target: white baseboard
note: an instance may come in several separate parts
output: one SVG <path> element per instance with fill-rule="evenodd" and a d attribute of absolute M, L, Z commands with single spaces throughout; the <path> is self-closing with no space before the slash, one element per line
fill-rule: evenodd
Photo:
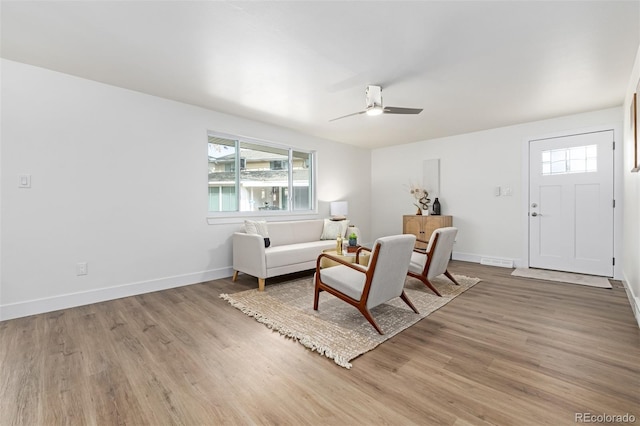
<path fill-rule="evenodd" d="M 199 272 L 127 284 L 111 287 L 61 295 L 45 298 L 3 305 L 0 305 L 0 321 L 12 319 L 100 302 L 183 286 L 232 276 L 233 271 L 232 267 L 218 269 Z"/>
<path fill-rule="evenodd" d="M 629 285 L 628 281 L 625 276 L 622 281 L 633 312 L 634 316 L 640 328 L 640 295 L 634 294 L 633 288 Z"/>
<path fill-rule="evenodd" d="M 495 266 L 508 267 L 512 267 L 509 265 L 513 265 L 513 267 L 523 267 L 521 259 L 498 257 L 488 255 L 465 253 L 453 251 L 452 255 L 452 259 L 455 260 L 465 261 L 482 264 L 490 264 Z"/>

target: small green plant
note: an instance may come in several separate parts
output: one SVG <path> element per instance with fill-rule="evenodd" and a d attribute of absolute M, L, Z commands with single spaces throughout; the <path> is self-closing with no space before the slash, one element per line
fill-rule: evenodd
<path fill-rule="evenodd" d="M 355 233 L 351 233 L 348 238 L 351 239 L 357 239 L 357 235 Z"/>

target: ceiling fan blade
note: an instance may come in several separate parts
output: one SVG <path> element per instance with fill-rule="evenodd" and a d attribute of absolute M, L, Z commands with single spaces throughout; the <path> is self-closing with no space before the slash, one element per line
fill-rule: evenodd
<path fill-rule="evenodd" d="M 329 120 L 329 122 L 335 121 L 340 119 L 356 115 L 358 115 L 362 114 L 366 112 L 366 110 L 364 111 L 362 111 L 354 113 L 339 117 Z"/>
<path fill-rule="evenodd" d="M 413 108 L 393 107 L 384 107 L 383 113 L 388 114 L 418 114 L 420 113 L 424 110 L 420 108 Z"/>

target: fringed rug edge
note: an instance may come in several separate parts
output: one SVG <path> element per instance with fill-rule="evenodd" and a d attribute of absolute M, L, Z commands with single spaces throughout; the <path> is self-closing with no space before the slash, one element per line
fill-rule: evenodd
<path fill-rule="evenodd" d="M 336 364 L 347 369 L 351 369 L 352 365 L 349 360 L 334 353 L 327 347 L 317 345 L 312 342 L 309 336 L 302 335 L 285 326 L 280 322 L 271 320 L 260 313 L 249 308 L 244 304 L 233 299 L 232 295 L 223 293 L 218 297 L 227 301 L 230 305 L 244 313 L 246 315 L 253 318 L 260 323 L 288 338 L 298 342 L 307 348 L 333 360 Z"/>

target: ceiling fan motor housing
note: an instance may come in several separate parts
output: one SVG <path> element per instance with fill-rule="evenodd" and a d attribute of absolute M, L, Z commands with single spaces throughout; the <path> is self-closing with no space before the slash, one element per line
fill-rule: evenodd
<path fill-rule="evenodd" d="M 381 90 L 382 90 L 380 86 L 368 85 L 365 92 L 367 108 L 379 107 L 380 109 L 382 106 L 382 99 Z"/>

